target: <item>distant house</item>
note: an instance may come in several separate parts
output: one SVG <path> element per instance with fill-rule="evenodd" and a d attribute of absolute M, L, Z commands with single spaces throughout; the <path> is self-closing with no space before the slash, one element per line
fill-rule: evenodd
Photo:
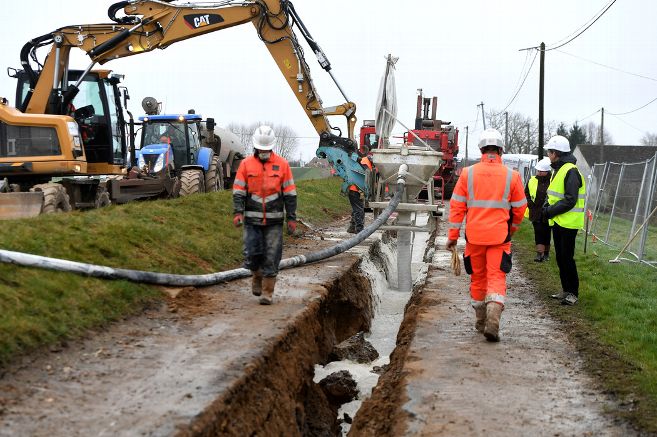
<path fill-rule="evenodd" d="M 644 161 L 654 156 L 657 152 L 657 146 L 619 145 L 598 145 L 583 144 L 577 146 L 572 154 L 577 158 L 577 165 L 584 176 L 587 177 L 591 174 L 591 170 L 594 164 L 599 164 L 608 162 L 623 163 L 632 163 Z"/>
<path fill-rule="evenodd" d="M 329 168 L 329 164 L 327 160 L 325 159 L 321 159 L 317 157 L 313 157 L 306 165 L 306 167 L 321 168 Z"/>

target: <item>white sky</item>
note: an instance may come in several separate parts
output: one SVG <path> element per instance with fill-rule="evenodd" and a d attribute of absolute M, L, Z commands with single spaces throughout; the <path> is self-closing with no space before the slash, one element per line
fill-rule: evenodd
<path fill-rule="evenodd" d="M 377 91 L 388 52 L 399 57 L 396 73 L 399 118 L 410 127 L 415 117 L 416 89 L 423 88 L 425 96 L 438 96 L 438 118 L 450 121 L 461 129 L 461 149 L 465 146 L 465 125 L 470 125 L 470 153 L 474 152 L 482 125 L 480 116 L 475 130 L 478 103 L 484 101 L 486 109 L 504 109 L 516 90 L 527 53 L 517 50 L 544 42 L 549 46 L 571 35 L 605 6 L 609 0 L 471 0 L 449 1 L 330 0 L 295 0 L 295 8 L 332 63 L 334 73 L 350 99 L 356 103 L 359 121 L 374 118 Z M 131 94 L 130 108 L 135 115 L 141 113 L 141 98 L 151 95 L 164 102 L 167 112 L 183 112 L 192 107 L 205 117 L 214 117 L 221 127 L 231 122 L 248 123 L 266 120 L 291 126 L 301 138 L 300 152 L 305 160 L 312 158 L 319 138 L 250 23 L 185 41 L 168 48 L 107 63 L 104 67 L 126 75 L 125 82 Z M 546 52 L 545 118 L 570 124 L 605 106 L 605 126 L 616 144 L 637 144 L 645 132 L 657 132 L 657 101 L 636 113 L 615 117 L 608 114 L 630 111 L 657 97 L 657 0 L 619 0 L 587 32 L 559 50 L 633 73 L 655 78 L 649 80 L 618 72 L 554 51 Z M 0 67 L 19 67 L 19 50 L 30 39 L 66 25 L 109 22 L 105 11 L 114 1 L 94 0 L 22 0 L 2 3 L 3 37 L 0 41 Z M 525 85 L 509 110 L 538 118 L 538 57 Z M 310 49 L 305 52 L 319 93 L 326 107 L 344 102 L 326 73 L 319 67 Z M 0 95 L 14 101 L 15 81 L 0 73 Z M 88 60 L 79 55 L 72 68 L 84 68 Z M 580 123 L 600 122 L 598 114 Z M 395 133 L 404 131 L 398 124 Z"/>

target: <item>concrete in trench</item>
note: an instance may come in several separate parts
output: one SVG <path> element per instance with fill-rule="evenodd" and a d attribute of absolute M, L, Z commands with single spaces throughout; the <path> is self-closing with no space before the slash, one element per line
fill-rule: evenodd
<path fill-rule="evenodd" d="M 317 326 L 305 327 L 316 319 L 320 301 L 327 299 L 327 284 L 333 284 L 358 263 L 358 253 L 367 249 L 363 247 L 318 264 L 281 272 L 277 286 L 276 304 L 262 307 L 251 294 L 249 279 L 197 290 L 182 290 L 188 297 L 172 300 L 167 308 L 154 309 L 141 316 L 115 324 L 106 331 L 95 334 L 64 349 L 29 358 L 4 374 L 0 380 L 0 436 L 69 436 L 108 435 L 115 436 L 193 434 L 204 434 L 202 427 L 208 424 L 195 425 L 207 410 L 224 408 L 246 386 L 258 379 L 267 366 L 280 366 L 275 370 L 293 379 L 305 371 L 283 355 L 277 364 L 272 357 L 274 348 L 280 354 L 308 354 L 307 360 L 318 360 L 318 351 L 295 350 L 297 337 L 319 335 Z M 294 399 L 282 399 L 275 392 L 276 377 L 270 385 L 251 395 L 252 402 L 258 402 L 256 413 L 265 412 L 257 419 L 253 411 L 244 413 L 248 417 L 233 417 L 234 422 L 262 420 L 255 428 L 267 434 L 267 422 L 286 401 L 290 410 L 278 421 L 289 427 L 285 435 L 295 435 L 299 412 Z M 326 241 L 305 241 L 294 246 L 294 253 L 305 253 L 333 243 Z M 236 423 L 233 430 L 247 429 Z M 304 364 L 312 371 L 312 362 Z M 214 433 L 220 428 L 207 427 Z M 313 332 L 301 332 L 313 328 Z"/>

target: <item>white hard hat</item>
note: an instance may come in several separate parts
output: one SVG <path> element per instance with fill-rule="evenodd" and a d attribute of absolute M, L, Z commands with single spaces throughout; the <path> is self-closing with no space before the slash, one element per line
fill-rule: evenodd
<path fill-rule="evenodd" d="M 271 151 L 274 147 L 276 141 L 276 137 L 273 130 L 270 126 L 264 125 L 260 125 L 255 131 L 252 138 L 253 145 L 255 149 L 266 151 Z"/>
<path fill-rule="evenodd" d="M 563 152 L 571 152 L 570 144 L 567 138 L 560 135 L 557 135 L 550 138 L 550 139 L 545 147 L 546 150 L 555 150 Z"/>
<path fill-rule="evenodd" d="M 534 168 L 538 171 L 550 171 L 551 169 L 551 162 L 549 158 L 545 157 L 539 161 L 538 162 Z"/>
<path fill-rule="evenodd" d="M 504 152 L 504 143 L 503 138 L 500 132 L 495 129 L 490 128 L 483 131 L 480 137 L 478 145 L 479 149 L 489 146 L 495 146 L 499 148 Z"/>

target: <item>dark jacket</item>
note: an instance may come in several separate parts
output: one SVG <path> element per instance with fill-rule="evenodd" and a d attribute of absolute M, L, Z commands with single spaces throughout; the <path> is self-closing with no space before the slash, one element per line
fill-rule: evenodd
<path fill-rule="evenodd" d="M 527 184 L 525 187 L 525 194 L 527 201 L 529 212 L 529 221 L 534 222 L 541 221 L 541 212 L 547 198 L 547 189 L 550 183 L 550 174 L 543 176 L 535 176 L 538 181 L 535 199 L 532 201 Z"/>
<path fill-rule="evenodd" d="M 564 187 L 565 191 L 563 199 L 552 205 L 547 207 L 547 212 L 548 218 L 552 218 L 558 215 L 569 211 L 574 207 L 578 199 L 579 190 L 582 185 L 581 177 L 579 171 L 575 168 L 570 169 L 565 176 Z M 551 164 L 551 166 L 554 170 L 552 177 L 554 177 L 562 166 L 566 163 L 571 163 L 576 164 L 577 160 L 572 154 L 567 154 L 561 156 L 557 162 Z"/>

